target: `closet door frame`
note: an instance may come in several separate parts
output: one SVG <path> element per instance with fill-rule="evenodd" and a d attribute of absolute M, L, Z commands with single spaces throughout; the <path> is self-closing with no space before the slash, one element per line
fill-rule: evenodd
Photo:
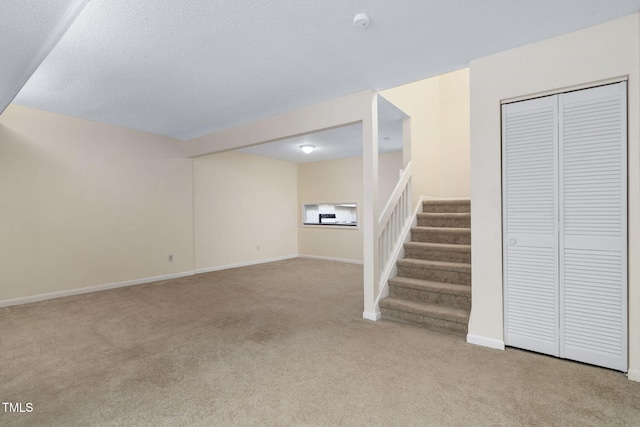
<path fill-rule="evenodd" d="M 501 149 L 502 159 L 502 201 L 503 297 L 503 316 L 504 340 L 506 345 L 522 348 L 556 356 L 562 358 L 568 357 L 574 360 L 583 361 L 572 354 L 566 355 L 563 330 L 564 324 L 564 284 L 563 280 L 564 256 L 564 192 L 561 179 L 562 167 L 560 163 L 564 160 L 563 145 L 560 139 L 563 123 L 561 102 L 563 94 L 573 92 L 620 84 L 623 92 L 623 100 L 621 108 L 623 109 L 621 129 L 622 133 L 621 152 L 621 192 L 622 196 L 621 219 L 622 228 L 620 249 L 621 253 L 621 272 L 622 282 L 621 303 L 622 352 L 624 361 L 614 362 L 586 360 L 586 362 L 627 372 L 628 366 L 628 183 L 628 131 L 627 126 L 628 102 L 627 83 L 625 79 L 590 87 L 583 86 L 574 91 L 545 94 L 538 98 L 524 99 L 520 98 L 516 101 L 503 103 L 501 109 L 502 145 Z M 557 344 L 555 351 L 540 351 L 509 339 L 508 304 L 509 299 L 507 264 L 508 237 L 507 228 L 507 177 L 506 134 L 505 106 L 543 98 L 555 98 L 556 106 L 556 142 L 557 146 L 554 165 L 556 176 L 554 182 L 556 193 L 555 201 L 556 207 L 555 229 L 557 242 L 556 251 L 556 257 L 557 290 L 555 303 L 558 315 L 556 332 Z"/>

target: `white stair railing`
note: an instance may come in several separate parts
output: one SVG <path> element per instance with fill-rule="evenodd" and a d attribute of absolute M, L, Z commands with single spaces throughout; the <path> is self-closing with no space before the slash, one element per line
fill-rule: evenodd
<path fill-rule="evenodd" d="M 386 283 L 395 267 L 395 263 L 402 248 L 407 233 L 412 221 L 413 212 L 412 205 L 411 186 L 412 168 L 410 161 L 406 166 L 394 190 L 380 216 L 378 222 L 378 236 L 377 236 L 380 272 L 380 282 L 377 287 L 379 294 L 375 305 L 379 302 L 381 295 L 386 288 Z"/>

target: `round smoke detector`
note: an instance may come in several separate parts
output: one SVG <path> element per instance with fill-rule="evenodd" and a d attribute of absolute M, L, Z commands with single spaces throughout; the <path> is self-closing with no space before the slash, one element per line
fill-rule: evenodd
<path fill-rule="evenodd" d="M 354 16 L 353 21 L 353 25 L 357 27 L 365 27 L 369 25 L 370 20 L 369 16 L 365 13 L 359 13 Z"/>

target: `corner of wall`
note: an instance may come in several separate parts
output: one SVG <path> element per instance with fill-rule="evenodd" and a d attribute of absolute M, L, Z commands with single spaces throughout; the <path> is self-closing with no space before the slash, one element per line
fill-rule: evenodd
<path fill-rule="evenodd" d="M 632 381 L 640 382 L 640 370 L 636 369 L 629 369 L 629 370 L 627 374 L 627 378 Z"/>
<path fill-rule="evenodd" d="M 500 350 L 504 350 L 505 346 L 504 341 L 477 335 L 469 334 L 467 336 L 467 343 L 476 345 L 490 348 Z"/>

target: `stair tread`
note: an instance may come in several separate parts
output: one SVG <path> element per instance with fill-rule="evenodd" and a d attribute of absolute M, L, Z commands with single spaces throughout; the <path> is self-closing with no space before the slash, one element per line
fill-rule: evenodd
<path fill-rule="evenodd" d="M 446 212 L 424 212 L 422 213 L 417 213 L 417 217 L 428 218 L 470 218 L 470 213 Z"/>
<path fill-rule="evenodd" d="M 467 252 L 471 252 L 471 245 L 459 244 L 436 243 L 424 242 L 416 242 L 412 241 L 404 243 L 405 247 L 411 247 L 418 248 L 439 250 L 446 251 Z"/>
<path fill-rule="evenodd" d="M 423 213 L 466 213 L 471 211 L 471 204 L 469 199 L 451 199 L 447 200 L 427 200 L 423 201 L 422 206 Z"/>
<path fill-rule="evenodd" d="M 470 233 L 471 228 L 451 227 L 439 227 L 421 226 L 411 227 L 411 231 L 415 232 L 416 231 L 434 231 L 444 233 Z"/>
<path fill-rule="evenodd" d="M 435 199 L 431 200 L 423 200 L 423 204 L 439 204 L 443 205 L 450 204 L 470 204 L 470 199 Z"/>
<path fill-rule="evenodd" d="M 471 287 L 468 285 L 434 281 L 413 278 L 399 276 L 389 279 L 389 285 L 398 287 L 409 288 L 419 290 L 465 296 L 471 296 Z"/>
<path fill-rule="evenodd" d="M 436 305 L 409 300 L 389 297 L 380 301 L 381 308 L 385 308 L 393 310 L 408 312 L 421 315 L 428 317 L 433 317 L 460 323 L 467 323 L 469 319 L 469 310 Z"/>
<path fill-rule="evenodd" d="M 427 328 L 457 334 L 466 334 L 470 313 L 471 288 L 470 283 L 471 270 L 470 219 L 470 199 L 450 199 L 446 200 L 425 200 L 422 204 L 424 212 L 417 214 L 417 225 L 411 228 L 412 240 L 404 244 L 407 257 L 396 261 L 399 276 L 387 280 L 391 296 L 380 301 L 379 305 L 383 312 L 383 318 L 400 322 L 420 325 Z"/>
<path fill-rule="evenodd" d="M 465 271 L 471 272 L 471 263 L 464 263 L 441 261 L 429 260 L 425 260 L 413 258 L 404 258 L 397 261 L 397 265 L 402 265 L 419 267 L 437 269 L 460 271 L 467 272 Z"/>

